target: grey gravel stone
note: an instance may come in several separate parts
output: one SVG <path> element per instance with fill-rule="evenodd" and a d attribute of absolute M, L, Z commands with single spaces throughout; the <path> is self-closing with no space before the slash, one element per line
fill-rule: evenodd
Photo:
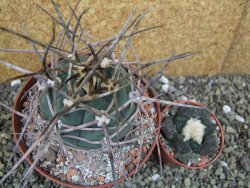
<path fill-rule="evenodd" d="M 226 114 L 225 113 L 225 117 L 229 119 L 230 122 L 233 122 L 235 120 L 236 114 L 237 113 L 230 111 L 232 112 L 230 112 Z"/>
<path fill-rule="evenodd" d="M 219 177 L 220 179 L 224 180 L 225 178 L 225 174 L 222 172 Z"/>
<path fill-rule="evenodd" d="M 245 180 L 245 175 L 243 173 L 239 173 L 238 176 L 239 177 L 243 180 Z"/>
<path fill-rule="evenodd" d="M 175 91 L 162 96 L 163 99 L 167 99 L 172 101 L 177 100 L 181 95 L 185 96 L 189 99 L 195 99 L 202 104 L 207 105 L 210 110 L 214 111 L 222 125 L 225 136 L 225 146 L 223 151 L 217 162 L 205 169 L 194 171 L 181 168 L 174 168 L 167 166 L 163 166 L 163 176 L 152 184 L 152 179 L 148 178 L 154 176 L 153 169 L 159 173 L 159 163 L 156 157 L 151 156 L 145 168 L 140 169 L 135 177 L 132 181 L 138 188 L 155 186 L 155 188 L 168 186 L 173 188 L 184 187 L 185 183 L 191 187 L 240 187 L 249 187 L 250 182 L 249 171 L 250 169 L 247 154 L 249 151 L 248 144 L 250 136 L 250 128 L 246 126 L 250 124 L 250 120 L 249 116 L 250 110 L 250 105 L 243 107 L 243 104 L 249 104 L 250 98 L 250 76 L 233 76 L 216 76 L 200 77 L 196 76 L 176 78 L 172 78 L 168 77 L 170 82 L 169 85 L 175 88 Z M 3 133 L 7 135 L 11 135 L 11 124 L 10 113 L 0 106 L 0 135 Z M 0 162 L 6 165 L 14 145 L 13 145 L 11 137 L 3 139 L 7 141 L 7 144 L 2 146 L 0 153 Z M 15 92 L 10 92 L 10 87 L 0 83 L 0 100 L 5 102 L 11 105 L 14 97 Z M 27 186 L 36 188 L 43 187 L 48 185 L 52 188 L 61 187 L 50 181 L 46 181 L 43 177 L 35 173 L 37 178 L 33 184 Z M 19 173 L 11 175 L 4 183 L 3 187 L 15 187 L 14 184 L 19 185 L 22 181 L 21 167 Z M 223 105 L 229 105 L 232 111 L 225 115 L 222 109 Z M 236 114 L 240 114 L 245 120 L 244 124 L 234 119 Z M 228 169 L 221 164 L 219 160 L 223 161 L 228 164 Z M 6 166 L 1 170 L 3 174 L 7 172 Z M 24 163 L 25 168 L 28 167 L 28 163 Z M 226 128 L 230 125 L 229 132 Z M 158 84 L 159 90 L 162 86 Z M 246 85 L 243 87 L 243 82 Z"/>
<path fill-rule="evenodd" d="M 186 188 L 189 188 L 191 184 L 191 182 L 190 178 L 185 178 L 184 180 L 184 184 Z"/>
<path fill-rule="evenodd" d="M 247 156 L 243 156 L 240 160 L 240 164 L 243 169 L 247 172 L 250 172 L 250 156 L 249 155 Z"/>
<path fill-rule="evenodd" d="M 226 131 L 228 133 L 235 133 L 235 131 L 231 126 L 227 126 Z"/>
<path fill-rule="evenodd" d="M 215 175 L 220 176 L 223 172 L 222 168 L 220 167 L 221 168 L 217 168 L 216 172 L 215 170 Z"/>
<path fill-rule="evenodd" d="M 248 149 L 250 149 L 250 139 L 248 139 L 247 141 L 246 139 L 246 144 Z"/>
<path fill-rule="evenodd" d="M 212 185 L 215 185 L 216 182 L 215 179 L 211 179 L 210 182 Z"/>
<path fill-rule="evenodd" d="M 237 184 L 239 187 L 243 187 L 245 185 L 244 181 L 240 180 L 239 180 Z"/>

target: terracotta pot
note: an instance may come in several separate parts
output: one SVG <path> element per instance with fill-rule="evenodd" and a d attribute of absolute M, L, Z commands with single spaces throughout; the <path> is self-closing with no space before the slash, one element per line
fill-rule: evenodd
<path fill-rule="evenodd" d="M 65 182 L 51 175 L 42 168 L 36 165 L 35 170 L 43 176 L 50 180 L 63 186 L 75 188 L 84 188 L 91 187 L 96 188 L 111 187 L 114 183 L 118 183 L 124 181 L 123 177 L 118 179 L 114 182 L 112 182 L 95 186 L 87 186 L 77 185 Z M 14 109 L 17 111 L 21 112 L 22 108 L 23 108 L 23 104 L 27 99 L 24 94 L 27 91 L 36 83 L 36 78 L 32 78 L 27 81 L 26 82 L 16 98 L 14 105 Z M 12 115 L 12 126 L 14 138 L 14 139 L 16 143 L 19 137 L 19 133 L 21 133 L 21 129 L 22 125 L 21 121 L 21 117 L 14 113 Z M 156 145 L 156 137 L 145 157 L 141 162 L 139 166 L 140 169 L 143 165 L 148 159 L 152 153 Z M 156 124 L 157 132 L 158 136 L 160 132 L 159 126 L 160 128 L 161 118 L 161 113 L 159 105 L 159 104 L 154 103 L 155 107 L 157 111 L 158 116 L 157 117 L 157 122 Z M 24 140 L 22 140 L 18 146 L 19 149 L 22 154 L 23 155 L 27 150 L 28 149 L 24 142 Z M 26 159 L 29 164 L 32 164 L 33 160 L 31 156 L 30 156 L 26 158 Z M 135 172 L 136 171 L 135 169 L 128 174 L 127 175 L 128 177 L 132 176 Z M 155 96 L 154 95 L 152 90 L 148 91 L 151 97 Z"/>
<path fill-rule="evenodd" d="M 161 154 L 162 162 L 165 164 L 172 166 L 180 166 L 189 169 L 202 169 L 208 166 L 214 162 L 216 161 L 216 160 L 220 155 L 224 146 L 224 137 L 221 125 L 216 116 L 214 115 L 216 114 L 211 113 L 211 117 L 215 120 L 216 124 L 217 125 L 219 129 L 218 131 L 219 141 L 220 139 L 219 148 L 215 156 L 210 160 L 198 166 L 189 166 L 181 162 L 174 158 L 173 153 L 169 153 L 169 152 L 163 144 L 161 138 L 159 138 L 159 142 Z M 206 107 L 196 102 L 190 101 L 176 101 L 174 102 L 181 103 L 195 106 Z M 163 113 L 169 110 L 172 106 L 173 105 L 168 105 L 163 109 L 162 113 Z"/>

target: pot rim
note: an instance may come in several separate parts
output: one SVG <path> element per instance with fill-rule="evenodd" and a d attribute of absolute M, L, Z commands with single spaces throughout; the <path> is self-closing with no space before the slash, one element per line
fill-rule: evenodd
<path fill-rule="evenodd" d="M 114 181 L 108 183 L 91 186 L 87 186 L 74 184 L 63 181 L 53 176 L 46 171 L 42 168 L 36 165 L 35 168 L 36 171 L 43 176 L 52 181 L 63 186 L 75 188 L 86 188 L 88 187 L 93 188 L 97 188 L 110 187 L 115 184 L 122 182 L 126 178 L 122 177 Z M 160 131 L 161 116 L 162 114 L 160 109 L 160 105 L 158 103 L 154 103 L 157 113 L 156 130 L 157 137 L 156 135 L 154 139 L 154 140 L 151 145 L 151 146 L 147 153 L 145 157 L 140 163 L 137 170 L 136 168 L 126 175 L 129 177 L 133 175 L 138 169 L 142 167 L 147 160 L 148 160 L 154 149 L 156 145 L 157 139 L 158 137 L 159 139 Z M 15 101 L 14 104 L 13 108 L 18 111 L 21 111 L 23 102 L 25 102 L 24 95 L 24 94 L 31 86 L 35 84 L 36 80 L 36 79 L 32 77 L 32 78 L 28 79 L 22 87 L 22 88 L 19 92 Z M 17 133 L 20 132 L 17 128 L 21 129 L 21 124 L 20 119 L 22 118 L 13 112 L 12 115 L 12 130 L 14 135 L 14 139 L 15 143 L 16 143 L 19 137 Z M 22 155 L 24 155 L 28 148 L 27 147 L 24 143 L 25 143 L 23 140 L 19 143 L 18 148 Z M 33 160 L 30 154 L 25 160 L 31 165 L 33 161 Z M 148 91 L 151 96 L 154 96 L 154 92 L 149 87 Z M 143 82 L 147 83 L 147 79 L 143 79 Z"/>
<path fill-rule="evenodd" d="M 215 120 L 216 124 L 219 128 L 218 133 L 219 133 L 220 143 L 219 149 L 217 151 L 216 155 L 204 165 L 200 166 L 189 166 L 181 162 L 176 159 L 171 155 L 163 144 L 161 139 L 159 136 L 159 144 L 164 154 L 172 160 L 178 165 L 185 168 L 190 169 L 202 169 L 210 165 L 216 161 L 220 155 L 223 149 L 224 145 L 224 136 L 223 132 L 222 127 L 218 119 L 215 115 L 215 114 L 211 112 L 211 115 L 214 120 Z M 205 107 L 207 107 L 203 105 L 197 102 L 196 102 L 189 100 L 177 100 L 174 102 L 179 103 L 192 105 L 194 106 Z M 163 113 L 166 112 L 167 109 L 169 109 L 174 105 L 167 105 L 162 112 L 162 117 L 164 117 Z"/>

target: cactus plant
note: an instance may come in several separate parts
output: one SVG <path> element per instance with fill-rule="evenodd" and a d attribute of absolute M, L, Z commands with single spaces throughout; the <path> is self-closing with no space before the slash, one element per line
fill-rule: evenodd
<path fill-rule="evenodd" d="M 208 158 L 214 157 L 216 154 L 219 147 L 219 142 L 218 133 L 216 130 L 217 126 L 213 119 L 209 110 L 205 108 L 190 108 L 178 107 L 172 112 L 171 110 L 169 113 L 170 115 L 166 117 L 163 123 L 162 132 L 164 137 L 172 148 L 175 154 L 175 158 L 179 161 L 187 165 L 198 163 L 198 161 L 201 156 L 205 156 Z"/>
<path fill-rule="evenodd" d="M 7 28 L 0 27 L 1 31 L 7 32 L 17 36 L 31 43 L 34 48 L 33 52 L 36 53 L 43 67 L 42 71 L 33 72 L 0 60 L 0 64 L 10 67 L 25 74 L 12 79 L 29 77 L 32 76 L 35 80 L 32 86 L 27 93 L 20 97 L 20 102 L 24 97 L 30 105 L 21 112 L 12 109 L 13 112 L 23 117 L 23 126 L 22 130 L 17 138 L 17 145 L 19 145 L 26 134 L 29 125 L 35 124 L 40 127 L 40 133 L 35 138 L 24 155 L 6 175 L 1 179 L 0 183 L 4 181 L 17 167 L 25 158 L 33 152 L 34 156 L 34 161 L 28 171 L 26 172 L 25 177 L 29 177 L 35 166 L 46 152 L 54 140 L 59 145 L 60 149 L 69 162 L 72 158 L 67 154 L 71 151 L 94 152 L 98 153 L 100 151 L 108 154 L 109 160 L 111 167 L 113 180 L 117 179 L 117 167 L 121 168 L 117 162 L 112 147 L 115 146 L 119 147 L 136 142 L 141 147 L 150 132 L 151 137 L 156 132 L 150 125 L 148 129 L 142 128 L 145 124 L 145 118 L 149 124 L 152 124 L 149 113 L 144 107 L 145 103 L 156 103 L 172 104 L 183 106 L 189 106 L 185 105 L 161 100 L 143 94 L 151 87 L 151 83 L 157 81 L 158 77 L 152 80 L 148 83 L 142 80 L 148 74 L 141 71 L 150 66 L 165 63 L 159 75 L 162 75 L 168 64 L 172 61 L 193 55 L 195 53 L 186 53 L 173 56 L 169 58 L 146 62 L 142 64 L 135 55 L 136 62 L 127 62 L 125 56 L 128 47 L 136 54 L 131 44 L 132 37 L 139 33 L 157 28 L 156 26 L 138 29 L 139 24 L 147 12 L 143 12 L 134 18 L 135 8 L 117 35 L 109 39 L 97 42 L 88 42 L 92 39 L 83 28 L 80 23 L 82 16 L 86 13 L 88 9 L 83 10 L 79 16 L 76 15 L 76 9 L 79 3 L 73 8 L 69 5 L 72 11 L 71 15 L 67 21 L 64 20 L 57 4 L 52 0 L 50 0 L 58 16 L 55 17 L 42 7 L 38 6 L 43 11 L 51 17 L 53 21 L 52 30 L 52 36 L 49 43 L 45 44 L 35 40 L 26 34 L 22 34 Z M 118 58 L 116 58 L 115 50 L 121 40 L 125 40 L 125 45 L 122 49 Z M 55 35 L 55 22 L 62 28 L 57 37 Z M 71 18 L 75 18 L 76 24 L 71 26 Z M 38 50 L 37 46 L 42 48 L 43 57 Z M 50 54 L 51 63 L 46 62 Z M 141 158 L 140 155 L 137 165 L 138 168 Z M 68 40 L 68 46 L 64 45 Z M 83 46 L 77 45 L 83 42 Z M 125 172 L 123 174 L 126 179 Z"/>
<path fill-rule="evenodd" d="M 93 130 L 77 130 L 68 132 L 62 135 L 63 140 L 71 145 L 88 150 L 89 149 L 96 149 L 101 147 L 101 144 L 95 144 L 96 142 L 91 143 L 82 140 L 78 140 L 67 136 L 68 135 L 78 136 L 79 137 L 91 141 L 98 141 L 101 143 L 105 136 L 103 130 L 98 129 L 99 127 L 97 123 L 93 123 L 95 120 L 95 114 L 87 110 L 81 109 L 76 111 L 68 113 L 60 117 L 61 122 L 65 124 L 77 127 L 77 126 L 92 123 L 91 128 Z M 126 107 L 119 111 L 118 115 L 119 115 L 121 121 L 128 119 L 133 116 L 136 111 L 136 104 L 132 103 L 129 97 L 131 90 L 128 84 L 132 81 L 126 78 L 125 79 L 121 79 L 117 82 L 117 86 L 121 87 L 127 85 L 127 86 L 119 90 L 115 96 L 111 94 L 100 98 L 84 102 L 83 104 L 87 105 L 92 108 L 106 111 L 109 107 L 112 101 L 112 100 L 116 100 L 119 108 L 126 103 L 127 103 Z M 64 105 L 64 101 L 68 99 L 54 88 L 50 88 L 42 95 L 39 108 L 41 115 L 44 119 L 49 120 L 53 117 L 52 113 L 49 109 L 49 101 L 52 105 L 54 103 L 53 98 L 53 93 L 55 96 L 55 113 L 60 112 Z M 70 90 L 69 87 L 72 86 L 73 94 L 75 94 L 77 82 L 79 82 L 79 78 L 75 78 L 70 80 L 70 84 L 65 84 L 60 90 L 69 95 Z M 118 141 L 122 138 L 128 134 L 131 124 L 127 124 L 115 137 L 112 138 L 113 141 Z M 102 89 L 106 86 L 109 86 L 102 83 L 101 79 L 94 77 L 93 89 L 98 90 Z M 116 127 L 117 122 L 112 119 L 108 125 L 108 131 L 111 136 L 118 131 Z M 110 67 L 106 68 L 103 68 L 102 71 L 106 77 L 105 79 L 109 81 L 114 71 L 114 67 Z M 62 82 L 66 81 L 67 74 L 68 70 L 64 72 L 60 72 L 59 77 Z M 65 60 L 61 62 L 55 67 L 61 67 L 69 65 L 69 61 Z M 90 92 L 88 86 L 85 90 L 83 89 L 79 94 L 79 96 L 84 96 Z M 78 69 L 74 70 L 74 65 L 70 75 L 79 74 Z M 120 71 L 120 76 L 118 79 L 126 74 L 125 68 Z M 113 105 L 110 110 L 110 114 L 115 113 L 115 108 Z M 87 59 L 83 57 L 82 62 L 86 61 Z"/>

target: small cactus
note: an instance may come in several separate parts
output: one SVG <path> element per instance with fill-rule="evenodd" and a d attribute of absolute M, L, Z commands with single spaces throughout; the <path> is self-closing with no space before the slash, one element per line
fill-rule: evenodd
<path fill-rule="evenodd" d="M 216 134 L 216 124 L 211 120 L 211 116 L 209 110 L 204 108 L 196 108 L 176 107 L 177 109 L 173 116 L 166 117 L 161 130 L 162 130 L 163 135 L 174 149 L 176 158 L 180 161 L 184 163 L 188 163 L 193 159 L 188 159 L 192 154 L 196 154 L 205 155 L 211 157 L 215 155 L 217 151 L 219 143 L 218 141 L 218 137 Z M 184 134 L 183 130 L 187 127 L 189 120 L 200 122 L 203 130 L 199 130 L 200 132 L 202 140 L 198 140 L 183 134 Z M 187 132 L 186 134 L 194 133 L 194 131 L 199 131 L 193 128 L 192 130 L 184 130 Z M 174 136 L 171 135 L 174 133 Z M 170 113 L 171 115 L 171 110 Z"/>

